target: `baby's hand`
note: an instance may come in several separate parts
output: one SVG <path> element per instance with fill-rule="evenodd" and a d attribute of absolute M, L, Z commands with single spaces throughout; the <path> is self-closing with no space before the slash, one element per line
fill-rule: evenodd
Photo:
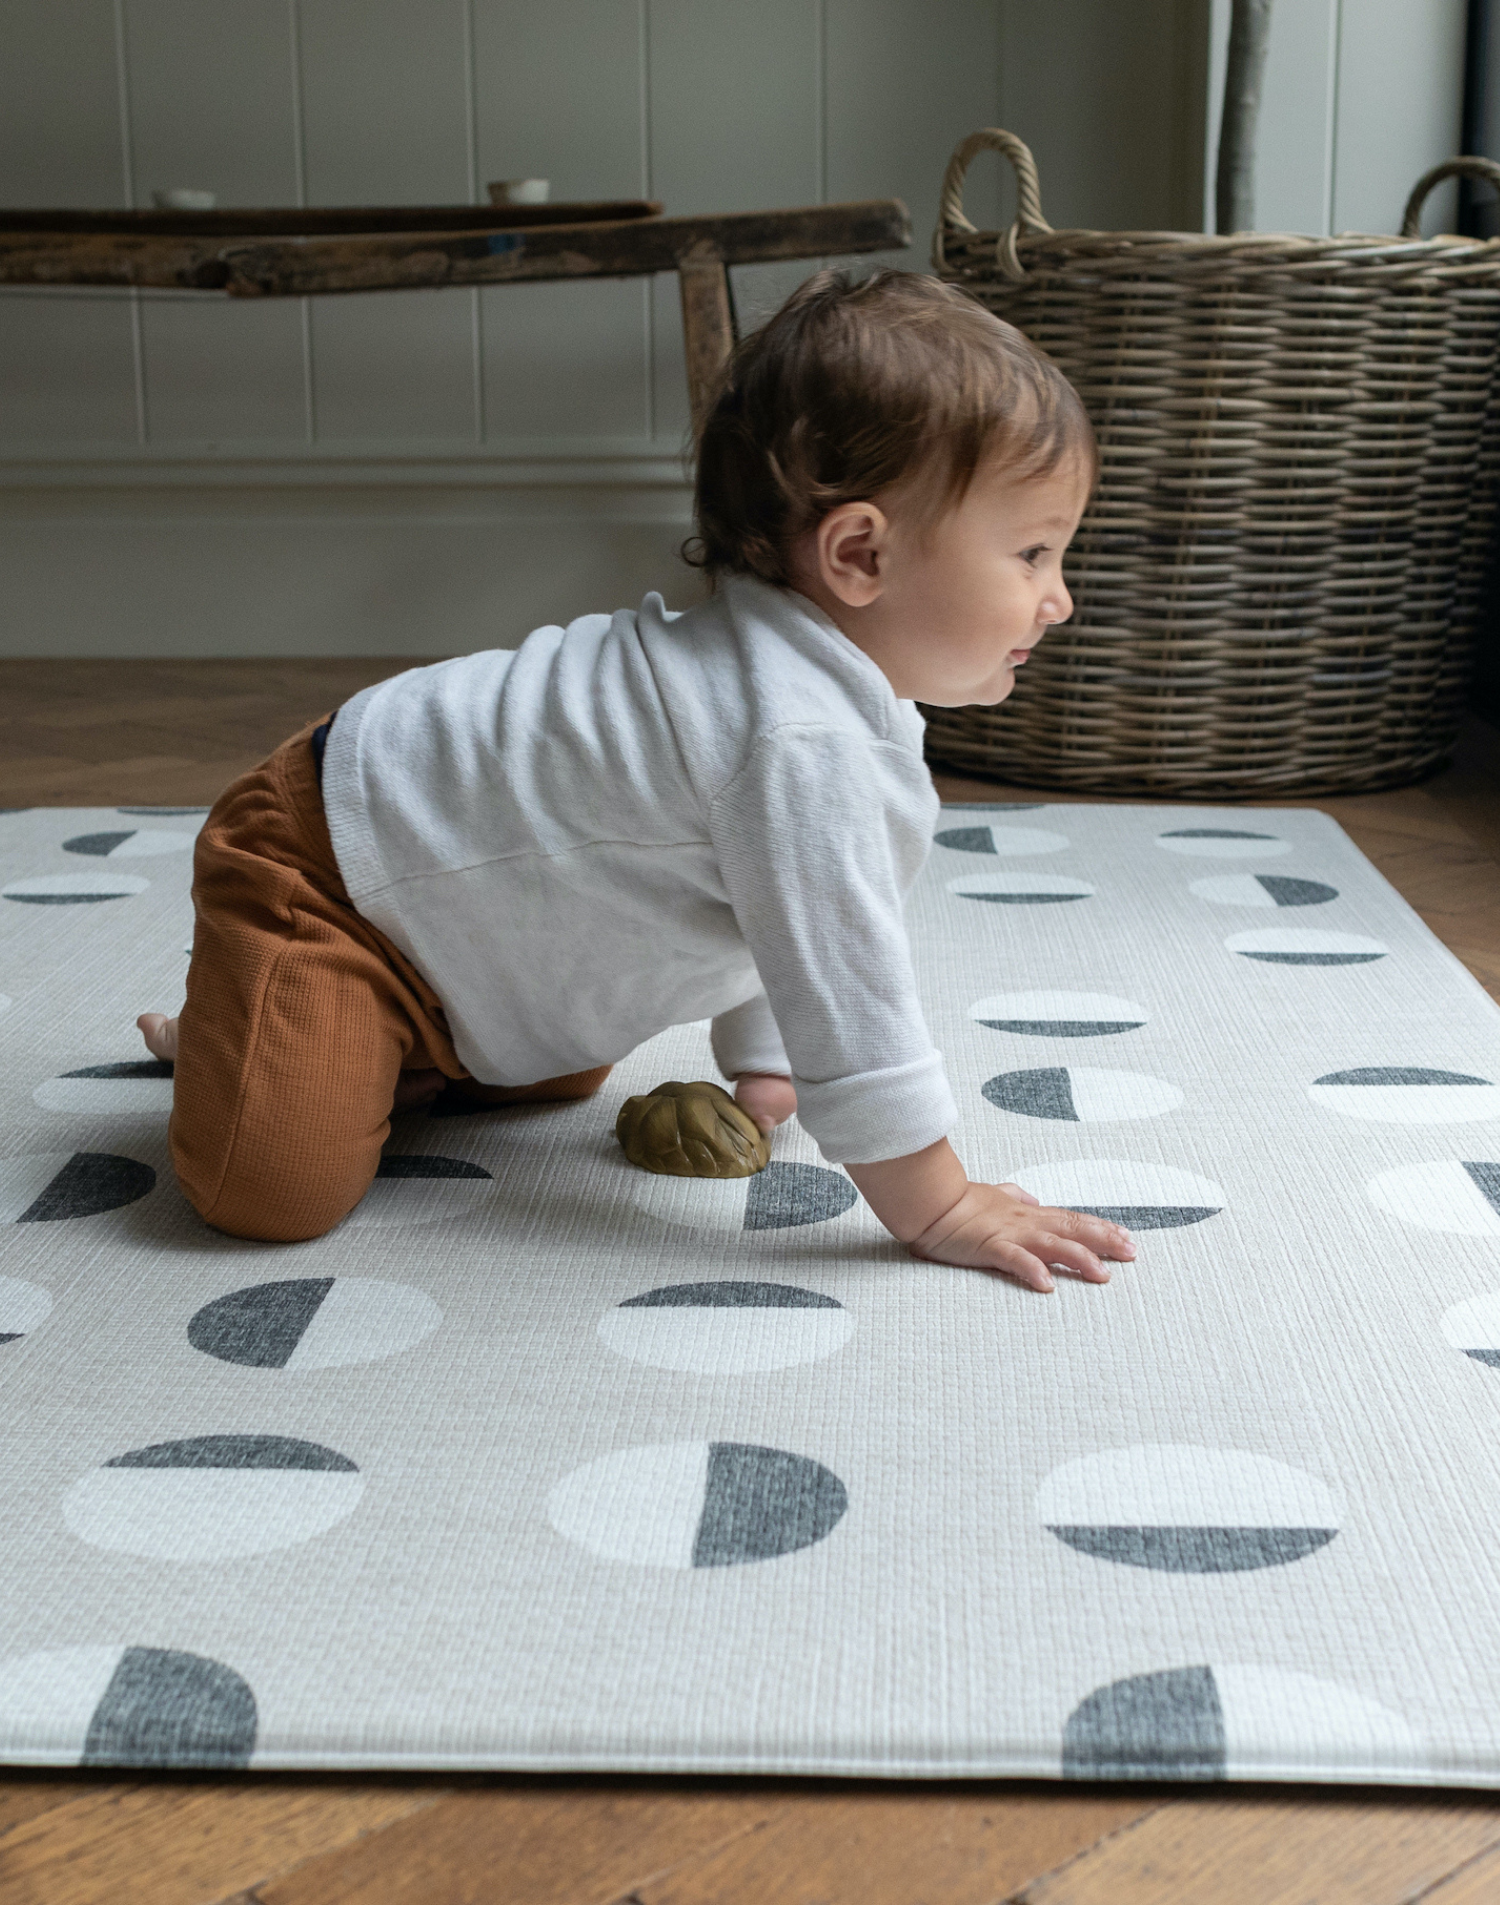
<path fill-rule="evenodd" d="M 768 1133 L 795 1113 L 797 1105 L 796 1091 L 789 1076 L 769 1073 L 744 1073 L 736 1080 L 734 1096 L 736 1101 L 763 1133 Z"/>
<path fill-rule="evenodd" d="M 1028 1287 L 1045 1292 L 1055 1288 L 1050 1266 L 1062 1268 L 1088 1282 L 1103 1283 L 1111 1276 L 1108 1260 L 1130 1260 L 1136 1252 L 1128 1231 L 1107 1220 L 1064 1209 L 1041 1206 L 1038 1199 L 1014 1184 L 994 1185 L 970 1182 L 962 1196 L 936 1221 L 907 1243 L 913 1255 L 930 1261 L 1001 1272 Z"/>

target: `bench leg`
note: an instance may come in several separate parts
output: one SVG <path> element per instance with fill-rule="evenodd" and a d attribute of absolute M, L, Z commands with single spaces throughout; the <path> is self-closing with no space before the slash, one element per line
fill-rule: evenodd
<path fill-rule="evenodd" d="M 718 376 L 733 349 L 736 337 L 730 287 L 726 267 L 718 255 L 694 257 L 691 253 L 679 260 L 678 269 L 686 358 L 687 380 L 695 441 L 700 433 L 711 405 Z"/>

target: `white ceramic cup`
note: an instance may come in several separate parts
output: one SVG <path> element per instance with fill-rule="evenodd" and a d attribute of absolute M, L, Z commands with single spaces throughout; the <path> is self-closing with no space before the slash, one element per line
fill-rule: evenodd
<path fill-rule="evenodd" d="M 548 202 L 550 195 L 550 180 L 543 178 L 526 178 L 500 181 L 489 187 L 495 202 L 519 205 L 534 205 Z"/>
<path fill-rule="evenodd" d="M 202 212 L 212 211 L 216 206 L 216 193 L 206 190 L 178 187 L 152 191 L 152 202 L 157 209 Z"/>

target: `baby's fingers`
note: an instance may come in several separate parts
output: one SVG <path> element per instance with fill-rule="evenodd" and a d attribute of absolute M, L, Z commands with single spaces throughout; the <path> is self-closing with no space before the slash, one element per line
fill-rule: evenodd
<path fill-rule="evenodd" d="M 1134 1259 L 1136 1248 L 1128 1230 L 1108 1220 L 1065 1209 L 1049 1209 L 1042 1213 L 1054 1231 L 1081 1244 L 1099 1256 L 1116 1260 Z"/>
<path fill-rule="evenodd" d="M 984 1266 L 998 1271 L 1025 1286 L 1043 1293 L 1052 1292 L 1055 1286 L 1053 1277 L 1045 1262 L 1019 1244 L 993 1241 L 986 1252 L 989 1262 Z"/>
<path fill-rule="evenodd" d="M 1028 1248 L 1049 1265 L 1065 1269 L 1087 1281 L 1101 1283 L 1108 1281 L 1112 1272 L 1095 1254 L 1082 1244 L 1059 1235 L 1043 1232 L 1027 1239 Z"/>

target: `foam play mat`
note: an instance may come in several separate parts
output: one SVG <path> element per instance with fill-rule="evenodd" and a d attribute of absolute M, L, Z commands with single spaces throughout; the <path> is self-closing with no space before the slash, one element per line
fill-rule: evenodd
<path fill-rule="evenodd" d="M 165 1150 L 171 1078 L 139 1048 L 135 1013 L 179 1005 L 191 938 L 190 858 L 198 811 L 59 809 L 0 814 L 0 1367 L 3 1372 L 0 1760 L 50 1764 L 534 1769 L 1500 1783 L 1500 1012 L 1328 817 L 1306 810 L 1062 805 L 947 807 L 909 919 L 930 1020 L 962 1110 L 956 1141 L 972 1173 L 1126 1221 L 1140 1253 L 1103 1288 L 1060 1279 L 1054 1296 L 908 1258 L 794 1124 L 759 1177 L 719 1183 L 649 1177 L 627 1165 L 612 1136 L 618 1104 L 664 1078 L 713 1077 L 705 1027 L 681 1026 L 636 1053 L 588 1104 L 396 1119 L 380 1179 L 327 1238 L 289 1248 L 238 1242 L 206 1229 L 178 1193 Z"/>

